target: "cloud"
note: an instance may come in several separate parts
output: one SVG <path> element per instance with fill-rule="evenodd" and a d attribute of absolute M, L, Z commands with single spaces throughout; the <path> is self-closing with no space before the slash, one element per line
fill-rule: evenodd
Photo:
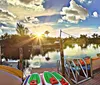
<path fill-rule="evenodd" d="M 92 2 L 93 1 L 88 1 L 88 4 L 91 4 Z"/>
<path fill-rule="evenodd" d="M 15 25 L 12 23 L 5 22 L 1 21 L 0 24 L 0 29 L 2 32 L 2 34 L 7 33 L 11 33 L 9 34 L 14 33 L 15 33 L 16 29 L 15 30 Z M 1 32 L 0 31 L 0 33 L 1 33 Z"/>
<path fill-rule="evenodd" d="M 37 4 L 38 5 L 43 3 L 45 1 L 43 0 L 20 0 L 20 2 L 22 2 L 26 4 L 33 3 L 33 4 Z"/>
<path fill-rule="evenodd" d="M 34 24 L 28 23 L 24 25 L 29 28 L 30 32 L 34 34 L 38 34 L 36 33 L 43 34 L 47 29 L 50 33 L 49 34 L 49 36 L 55 37 L 59 37 L 59 29 L 55 29 L 51 26 L 55 23 L 47 23 L 43 24 L 45 23 L 38 24 Z M 74 26 L 70 27 L 70 25 L 66 25 L 65 28 L 62 29 L 62 31 L 71 35 L 75 37 L 79 37 L 81 33 L 82 34 L 88 34 L 86 35 L 90 36 L 94 33 L 97 33 L 97 30 L 93 28 L 85 27 L 72 27 Z M 67 35 L 63 33 L 62 32 L 62 37 L 68 37 L 68 35 Z M 100 33 L 99 29 L 98 32 L 99 33 Z"/>
<path fill-rule="evenodd" d="M 66 28 L 62 29 L 63 31 L 73 36 L 78 37 L 81 35 L 79 34 L 87 34 L 89 36 L 96 32 L 96 30 L 92 28 L 84 27 L 69 27 L 71 28 Z"/>
<path fill-rule="evenodd" d="M 1 14 L 0 15 L 0 21 L 12 21 L 15 20 L 11 17 Z"/>
<path fill-rule="evenodd" d="M 0 8 L 0 21 L 12 21 L 17 18 L 16 17 L 12 12 L 11 12 L 7 10 Z"/>
<path fill-rule="evenodd" d="M 19 20 L 19 22 L 25 23 L 29 23 L 38 24 L 40 22 L 38 18 L 28 16 L 24 16 L 26 17 L 22 20 Z"/>
<path fill-rule="evenodd" d="M 4 33 L 3 32 L 1 28 L 0 30 L 0 34 Z"/>
<path fill-rule="evenodd" d="M 43 5 L 43 4 L 45 0 L 12 0 L 14 1 L 10 0 L 6 0 L 8 1 L 8 5 L 7 9 L 16 15 L 19 20 L 24 19 L 25 16 L 35 17 L 42 16 L 50 16 L 55 14 L 59 14 L 56 10 L 52 9 L 48 9 L 46 10 Z"/>
<path fill-rule="evenodd" d="M 79 0 L 81 4 L 82 3 L 83 3 L 87 0 Z"/>
<path fill-rule="evenodd" d="M 15 31 L 15 28 L 13 28 L 1 26 L 0 29 L 3 31 Z"/>
<path fill-rule="evenodd" d="M 100 31 L 100 26 L 98 28 Z"/>
<path fill-rule="evenodd" d="M 49 31 L 49 33 L 50 31 L 49 36 L 55 37 L 58 37 L 59 35 L 59 30 L 58 29 L 54 29 L 51 25 L 54 23 L 48 23 L 38 24 L 34 24 L 28 23 L 24 25 L 29 28 L 30 32 L 30 33 L 37 34 L 44 34 L 45 31 Z"/>
<path fill-rule="evenodd" d="M 19 6 L 32 9 L 36 11 L 43 11 L 44 9 L 42 3 L 45 1 L 43 0 L 12 0 L 14 1 L 10 0 L 7 0 L 8 4 L 11 5 L 15 6 Z"/>
<path fill-rule="evenodd" d="M 33 1 L 34 0 L 19 0 L 22 2 L 27 4 Z"/>
<path fill-rule="evenodd" d="M 12 13 L 7 10 L 2 9 L 1 7 L 0 9 L 0 13 L 8 16 L 14 18 L 16 18 L 16 16 Z"/>
<path fill-rule="evenodd" d="M 22 19 L 24 19 L 26 15 L 27 16 L 33 17 L 44 16 L 50 16 L 56 14 L 57 14 L 59 13 L 54 10 L 49 10 L 51 9 L 47 10 L 43 9 L 45 10 L 41 10 L 41 9 L 40 5 L 39 7 L 34 6 L 37 8 L 33 9 L 30 9 L 26 7 L 18 6 L 8 5 L 8 10 L 16 15 L 19 20 Z M 19 12 L 19 10 L 20 10 L 20 11 Z M 40 11 L 39 12 L 39 10 L 40 10 Z"/>
<path fill-rule="evenodd" d="M 16 28 L 7 27 L 3 26 L 1 26 L 0 29 L 0 35 L 6 33 L 12 34 L 16 34 Z"/>
<path fill-rule="evenodd" d="M 70 6 L 68 7 L 63 7 L 61 12 L 59 13 L 64 16 L 61 17 L 63 18 L 61 19 L 66 20 L 70 22 L 71 23 L 77 23 L 81 20 L 86 20 L 86 17 L 89 16 L 88 11 L 84 8 L 81 6 L 77 4 L 75 4 L 77 3 L 73 0 L 70 1 Z"/>
<path fill-rule="evenodd" d="M 63 21 L 64 20 L 60 19 L 59 18 L 58 23 L 62 23 Z"/>
<path fill-rule="evenodd" d="M 95 12 L 97 11 L 93 12 L 93 17 L 98 17 L 99 16 L 97 12 Z"/>
<path fill-rule="evenodd" d="M 39 19 L 34 17 L 28 17 L 30 16 L 26 17 L 25 16 L 25 21 L 31 23 L 35 23 L 35 24 L 39 23 Z"/>
<path fill-rule="evenodd" d="M 79 0 L 80 4 L 81 3 L 91 4 L 92 2 L 92 0 Z"/>
<path fill-rule="evenodd" d="M 66 27 L 70 27 L 70 25 L 65 25 Z"/>

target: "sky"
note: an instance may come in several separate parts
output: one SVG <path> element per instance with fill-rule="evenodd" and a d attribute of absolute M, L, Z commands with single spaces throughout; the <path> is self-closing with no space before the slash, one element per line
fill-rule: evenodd
<path fill-rule="evenodd" d="M 100 8 L 99 6 L 100 0 L 0 0 L 0 35 L 4 34 L 5 33 L 12 34 L 16 34 L 16 23 L 20 22 L 21 23 L 26 27 L 28 27 L 30 32 L 30 33 L 37 34 L 42 34 L 46 31 L 48 30 L 50 32 L 48 36 L 57 37 L 59 36 L 59 30 L 61 29 L 62 31 L 67 33 L 73 36 L 78 36 L 81 34 L 86 34 L 89 36 L 93 34 L 93 33 L 97 33 L 100 34 Z M 63 33 L 62 32 L 62 36 L 66 37 L 69 35 L 67 35 Z"/>

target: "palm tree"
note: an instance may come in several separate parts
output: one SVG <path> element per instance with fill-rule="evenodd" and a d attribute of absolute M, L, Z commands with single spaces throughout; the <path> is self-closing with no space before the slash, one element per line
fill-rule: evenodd
<path fill-rule="evenodd" d="M 24 27 L 21 23 L 17 23 L 17 30 L 16 28 L 17 33 L 21 36 L 27 35 L 29 31 L 27 27 Z"/>
<path fill-rule="evenodd" d="M 48 36 L 48 34 L 51 32 L 48 31 L 43 32 Z"/>
<path fill-rule="evenodd" d="M 1 39 L 4 40 L 4 36 L 2 35 L 1 34 Z"/>
<path fill-rule="evenodd" d="M 9 37 L 11 36 L 7 33 L 3 34 L 5 35 L 1 35 L 1 39 L 3 40 L 11 38 Z"/>
<path fill-rule="evenodd" d="M 11 38 L 9 37 L 11 36 L 7 34 L 9 33 L 5 33 L 4 35 L 5 39 Z"/>
<path fill-rule="evenodd" d="M 25 27 L 25 31 L 27 35 L 29 31 L 27 27 Z"/>
<path fill-rule="evenodd" d="M 99 36 L 99 35 L 95 33 L 91 36 L 94 38 L 98 38 Z"/>

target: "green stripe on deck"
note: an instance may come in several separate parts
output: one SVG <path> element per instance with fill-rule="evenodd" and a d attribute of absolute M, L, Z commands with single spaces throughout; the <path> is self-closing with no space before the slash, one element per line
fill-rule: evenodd
<path fill-rule="evenodd" d="M 59 80 L 61 80 L 63 77 L 59 74 L 56 72 L 52 72 L 53 75 Z"/>
<path fill-rule="evenodd" d="M 38 85 L 40 83 L 40 79 L 39 74 L 32 74 L 29 79 L 28 83 L 29 83 L 33 80 L 36 80 Z"/>
<path fill-rule="evenodd" d="M 50 78 L 54 77 L 53 76 L 50 72 L 44 72 L 45 81 L 48 83 L 50 83 Z"/>

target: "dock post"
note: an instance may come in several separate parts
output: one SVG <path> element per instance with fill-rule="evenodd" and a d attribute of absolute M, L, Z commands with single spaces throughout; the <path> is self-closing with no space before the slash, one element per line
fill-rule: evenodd
<path fill-rule="evenodd" d="M 61 61 L 61 65 L 62 69 L 61 67 L 62 72 L 62 76 L 66 77 L 65 76 L 65 72 L 64 61 L 64 55 L 63 48 L 63 44 L 61 36 L 61 32 L 62 32 L 60 29 L 60 51 Z"/>
<path fill-rule="evenodd" d="M 19 64 L 19 69 L 23 72 L 23 49 L 21 46 L 19 49 L 19 55 L 20 61 L 18 62 Z M 22 82 L 24 80 L 23 77 L 23 73 L 22 74 Z"/>
<path fill-rule="evenodd" d="M 19 66 L 20 70 L 23 71 L 23 48 L 19 48 L 19 59 L 20 57 Z"/>

